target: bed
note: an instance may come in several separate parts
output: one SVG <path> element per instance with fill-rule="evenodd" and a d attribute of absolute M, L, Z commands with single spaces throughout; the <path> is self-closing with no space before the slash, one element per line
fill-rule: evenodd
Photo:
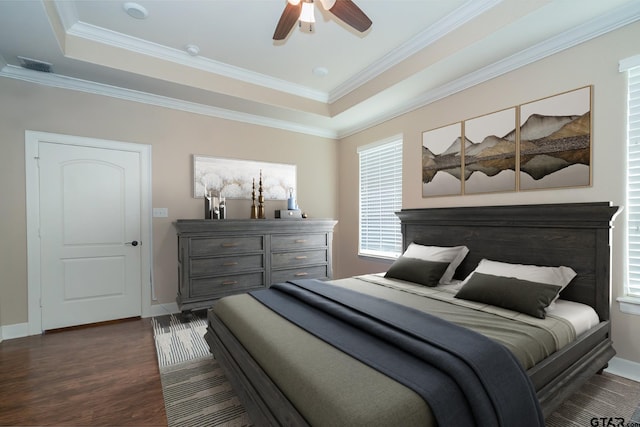
<path fill-rule="evenodd" d="M 558 349 L 526 365 L 526 373 L 534 390 L 543 417 L 547 416 L 591 376 L 603 370 L 615 353 L 610 338 L 609 308 L 610 304 L 610 238 L 612 221 L 619 209 L 606 202 L 589 203 L 420 209 L 406 209 L 399 212 L 405 251 L 414 244 L 438 247 L 465 247 L 469 250 L 455 270 L 452 282 L 464 280 L 486 260 L 504 263 L 543 266 L 568 266 L 577 273 L 560 293 L 560 305 L 578 303 L 591 307 L 595 321 Z M 325 424 L 323 416 L 330 411 L 334 422 L 354 412 L 385 425 L 385 419 L 404 420 L 424 425 L 434 424 L 429 405 L 420 406 L 414 392 L 391 379 L 375 373 L 367 366 L 303 331 L 274 313 L 250 296 L 242 295 L 223 299 L 208 312 L 208 325 L 205 337 L 213 354 L 226 371 L 236 391 L 256 425 L 294 425 Z M 331 281 L 330 286 L 360 289 L 362 282 L 395 281 L 379 274 Z M 411 304 L 418 304 L 420 287 L 401 280 L 402 285 L 419 291 L 404 293 L 398 298 Z M 377 287 L 375 292 L 384 296 L 401 292 L 392 285 Z M 360 400 L 372 400 L 371 396 L 381 399 L 379 403 L 362 406 Z"/>

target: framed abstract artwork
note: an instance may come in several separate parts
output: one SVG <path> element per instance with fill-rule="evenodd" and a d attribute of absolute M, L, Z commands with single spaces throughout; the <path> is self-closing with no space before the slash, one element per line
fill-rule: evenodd
<path fill-rule="evenodd" d="M 423 197 L 518 191 L 588 186 L 592 185 L 592 116 L 591 111 L 592 85 L 570 91 L 428 131 L 422 132 L 422 189 Z"/>
<path fill-rule="evenodd" d="M 456 123 L 451 125 L 428 131 L 422 133 L 422 197 L 454 195 L 462 194 L 462 183 L 461 179 L 462 169 L 462 123 Z"/>
<path fill-rule="evenodd" d="M 464 154 L 464 173 L 465 177 L 464 188 L 464 194 L 516 191 L 516 107 L 464 121 L 464 130 L 465 145 Z"/>
<path fill-rule="evenodd" d="M 296 165 L 253 161 L 193 155 L 193 198 L 203 198 L 206 191 L 212 190 L 229 199 L 251 199 L 254 182 L 257 195 L 260 176 L 262 177 L 263 194 L 266 200 L 287 200 L 290 189 L 296 189 Z"/>
<path fill-rule="evenodd" d="M 520 189 L 525 190 L 585 186 L 591 186 L 591 85 L 579 89 L 528 103 L 520 106 Z"/>

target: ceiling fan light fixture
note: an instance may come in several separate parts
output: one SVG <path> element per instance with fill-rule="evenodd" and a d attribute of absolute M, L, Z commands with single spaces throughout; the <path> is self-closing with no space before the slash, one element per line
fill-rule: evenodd
<path fill-rule="evenodd" d="M 299 20 L 302 22 L 309 23 L 315 23 L 314 8 L 313 1 L 309 2 L 305 1 L 302 5 L 302 8 Z"/>
<path fill-rule="evenodd" d="M 320 0 L 325 10 L 329 10 L 335 5 L 336 1 L 337 0 Z"/>
<path fill-rule="evenodd" d="M 279 19 L 273 36 L 273 40 L 278 41 L 285 40 L 297 22 L 300 28 L 309 26 L 309 31 L 313 33 L 313 24 L 315 23 L 314 10 L 314 0 L 287 0 L 285 8 Z M 353 29 L 362 33 L 368 30 L 371 26 L 372 22 L 368 16 L 351 0 L 320 0 L 324 8 Z"/>

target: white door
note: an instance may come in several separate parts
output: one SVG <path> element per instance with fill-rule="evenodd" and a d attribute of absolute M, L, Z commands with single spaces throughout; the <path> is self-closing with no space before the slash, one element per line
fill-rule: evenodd
<path fill-rule="evenodd" d="M 38 145 L 40 205 L 40 250 L 42 326 L 44 330 L 104 321 L 141 315 L 141 262 L 140 247 L 141 225 L 140 217 L 141 195 L 140 153 L 134 152 L 46 142 L 41 141 Z"/>

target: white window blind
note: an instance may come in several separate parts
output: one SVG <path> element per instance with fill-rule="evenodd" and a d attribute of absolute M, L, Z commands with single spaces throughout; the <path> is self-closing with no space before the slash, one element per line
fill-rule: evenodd
<path fill-rule="evenodd" d="M 359 254 L 363 255 L 383 257 L 396 257 L 400 255 L 402 250 L 402 238 L 400 222 L 395 213 L 402 208 L 402 139 L 395 139 L 388 142 L 362 147 L 358 150 L 359 156 L 359 174 L 360 178 L 359 205 Z"/>
<path fill-rule="evenodd" d="M 627 194 L 628 236 L 628 265 L 627 296 L 640 297 L 640 66 L 628 70 L 628 153 Z"/>

